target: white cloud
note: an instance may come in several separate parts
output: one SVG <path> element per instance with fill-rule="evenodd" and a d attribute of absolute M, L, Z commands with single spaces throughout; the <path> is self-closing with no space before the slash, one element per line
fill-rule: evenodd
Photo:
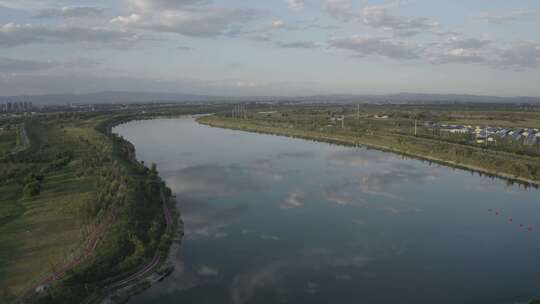
<path fill-rule="evenodd" d="M 120 31 L 103 28 L 89 28 L 74 26 L 67 26 L 51 27 L 28 25 L 24 25 L 9 23 L 0 27 L 0 46 L 11 47 L 34 43 L 54 43 L 58 44 L 69 43 L 85 43 L 103 46 L 120 48 L 132 45 L 138 41 L 140 37 L 133 33 L 125 31 Z"/>
<path fill-rule="evenodd" d="M 356 36 L 351 37 L 330 39 L 329 46 L 332 48 L 351 51 L 356 57 L 363 57 L 375 55 L 395 59 L 415 59 L 419 57 L 419 46 L 414 44 L 388 38 L 380 37 Z"/>
<path fill-rule="evenodd" d="M 321 45 L 315 42 L 309 41 L 296 41 L 294 42 L 277 42 L 276 45 L 277 46 L 281 48 L 298 49 L 313 49 L 321 47 Z"/>
<path fill-rule="evenodd" d="M 110 21 L 112 23 L 160 32 L 178 33 L 185 36 L 200 37 L 215 37 L 223 35 L 233 35 L 240 31 L 236 28 L 254 19 L 258 13 L 253 10 L 233 8 L 210 5 L 208 1 L 200 0 L 182 0 L 178 1 L 170 0 L 158 0 L 154 1 L 146 0 L 128 0 L 134 12 L 127 16 L 117 16 Z"/>
<path fill-rule="evenodd" d="M 104 9 L 99 7 L 93 6 L 66 6 L 61 8 L 49 8 L 40 10 L 37 17 L 42 18 L 64 17 L 65 18 L 86 18 L 99 17 L 104 15 Z"/>
<path fill-rule="evenodd" d="M 3 7 L 11 9 L 19 10 L 28 11 L 43 9 L 50 6 L 51 1 L 43 0 L 0 0 L 0 8 Z"/>
<path fill-rule="evenodd" d="M 324 9 L 325 13 L 334 18 L 344 21 L 350 21 L 359 19 L 359 15 L 353 12 L 353 6 L 351 0 L 326 0 Z"/>
<path fill-rule="evenodd" d="M 190 6 L 209 3 L 205 0 L 128 0 L 128 2 L 132 8 L 142 11 L 148 12 L 154 10 L 172 10 L 183 9 Z"/>
<path fill-rule="evenodd" d="M 496 69 L 525 70 L 540 67 L 540 43 L 530 42 L 522 42 L 506 43 L 485 39 L 452 37 L 444 41 L 429 43 L 424 45 L 402 40 L 392 37 L 351 36 L 343 38 L 335 38 L 328 41 L 328 47 L 348 51 L 355 57 L 379 56 L 399 60 L 407 60 L 414 59 L 423 60 L 432 64 L 481 64 Z"/>
<path fill-rule="evenodd" d="M 368 6 L 364 8 L 362 12 L 363 22 L 367 25 L 376 28 L 381 28 L 388 31 L 392 31 L 397 36 L 413 36 L 421 32 L 436 30 L 440 25 L 439 23 L 428 18 L 420 17 L 409 18 L 400 16 L 392 15 L 389 10 L 398 6 L 397 2 L 392 4 L 375 6 Z"/>
<path fill-rule="evenodd" d="M 518 21 L 527 17 L 535 16 L 536 12 L 523 10 L 524 11 L 510 11 L 512 12 L 502 14 L 490 13 L 489 12 L 480 14 L 477 19 L 490 23 L 495 24 L 502 24 L 510 22 Z"/>
<path fill-rule="evenodd" d="M 110 20 L 110 23 L 114 24 L 118 24 L 124 26 L 128 26 L 134 24 L 141 21 L 141 16 L 137 14 L 132 14 L 128 16 L 118 16 Z"/>
<path fill-rule="evenodd" d="M 303 0 L 287 0 L 288 6 L 290 9 L 295 10 L 300 10 L 304 9 L 305 5 L 305 1 Z"/>
<path fill-rule="evenodd" d="M 497 62 L 495 62 L 496 65 L 500 65 L 500 67 L 512 69 L 519 69 L 536 68 L 540 66 L 540 43 L 524 42 L 520 42 L 518 43 L 514 43 L 502 49 Z"/>
<path fill-rule="evenodd" d="M 540 43 L 526 42 L 505 43 L 497 42 L 491 40 L 470 38 L 466 39 L 458 38 L 454 37 L 444 42 L 431 44 L 426 50 L 425 55 L 431 63 L 439 64 L 448 63 L 469 63 L 484 64 L 493 68 L 500 69 L 523 70 L 525 69 L 536 68 L 540 66 Z"/>

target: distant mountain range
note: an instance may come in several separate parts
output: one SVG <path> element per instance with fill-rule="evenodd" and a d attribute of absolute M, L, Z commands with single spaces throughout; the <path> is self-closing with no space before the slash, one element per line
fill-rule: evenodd
<path fill-rule="evenodd" d="M 0 104 L 9 101 L 13 102 L 26 101 L 38 105 L 90 104 L 111 103 L 136 103 L 159 102 L 182 103 L 225 102 L 289 102 L 306 103 L 310 102 L 321 103 L 398 103 L 404 104 L 423 103 L 460 103 L 464 102 L 477 103 L 509 103 L 530 104 L 540 103 L 540 97 L 505 97 L 455 94 L 425 94 L 407 93 L 380 95 L 323 95 L 288 97 L 260 96 L 242 97 L 199 95 L 174 93 L 109 91 L 104 92 L 81 94 L 30 95 L 8 96 L 0 97 Z"/>

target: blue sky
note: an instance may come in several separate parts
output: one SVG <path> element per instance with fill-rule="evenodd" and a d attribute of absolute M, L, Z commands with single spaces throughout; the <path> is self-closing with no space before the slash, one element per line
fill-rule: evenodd
<path fill-rule="evenodd" d="M 352 0 L 112 0 L 106 1 L 0 0 L 0 95 L 56 93 L 79 93 L 109 90 L 156 91 L 224 95 L 378 94 L 403 92 L 480 94 L 510 96 L 540 96 L 540 2 L 535 0 L 455 0 L 451 1 L 425 0 L 384 1 Z"/>

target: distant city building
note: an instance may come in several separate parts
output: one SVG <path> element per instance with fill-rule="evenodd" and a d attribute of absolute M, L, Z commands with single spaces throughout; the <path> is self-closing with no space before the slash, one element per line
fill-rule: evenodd
<path fill-rule="evenodd" d="M 16 102 L 6 101 L 8 102 L 0 103 L 0 113 L 28 113 L 32 112 L 33 108 L 33 104 L 30 102 Z"/>

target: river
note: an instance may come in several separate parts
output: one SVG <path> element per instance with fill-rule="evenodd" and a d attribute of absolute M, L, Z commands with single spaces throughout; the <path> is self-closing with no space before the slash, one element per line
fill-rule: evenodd
<path fill-rule="evenodd" d="M 185 225 L 185 236 L 179 250 L 173 253 L 177 268 L 169 278 L 130 300 L 131 304 L 154 303 L 207 303 L 211 304 L 282 303 L 525 303 L 532 298 L 540 298 L 540 191 L 509 184 L 505 181 L 366 148 L 352 148 L 289 138 L 213 128 L 197 124 L 192 118 L 137 121 L 118 126 L 114 130 L 136 145 L 138 160 L 156 163 L 162 177 L 177 196 L 177 205 Z"/>

